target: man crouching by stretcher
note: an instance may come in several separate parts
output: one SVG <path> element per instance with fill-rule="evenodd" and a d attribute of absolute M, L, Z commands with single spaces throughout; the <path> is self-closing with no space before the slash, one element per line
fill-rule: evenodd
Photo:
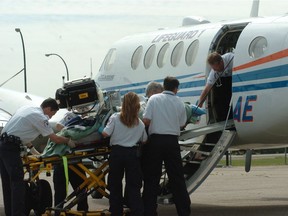
<path fill-rule="evenodd" d="M 65 143 L 71 147 L 75 147 L 75 143 L 71 139 L 61 136 L 55 134 L 48 121 L 59 109 L 57 102 L 53 98 L 48 98 L 42 102 L 40 107 L 25 106 L 18 109 L 3 129 L 0 139 L 0 172 L 1 176 L 5 211 L 6 216 L 24 216 L 25 202 L 25 190 L 23 164 L 20 155 L 21 146 L 26 146 L 31 149 L 33 154 L 38 154 L 37 150 L 32 146 L 31 142 L 40 135 L 44 136 L 48 136 L 50 140 L 58 144 L 62 144 Z"/>

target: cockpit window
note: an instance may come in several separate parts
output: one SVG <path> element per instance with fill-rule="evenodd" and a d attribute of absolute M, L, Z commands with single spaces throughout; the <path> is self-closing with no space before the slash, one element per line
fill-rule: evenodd
<path fill-rule="evenodd" d="M 133 70 L 136 70 L 139 65 L 140 60 L 142 56 L 143 51 L 143 47 L 141 46 L 139 46 L 135 51 L 132 56 L 131 62 L 131 66 Z"/>
<path fill-rule="evenodd" d="M 191 66 L 194 62 L 198 51 L 199 45 L 199 40 L 196 40 L 192 42 L 188 48 L 186 54 L 185 59 L 187 66 Z"/>
<path fill-rule="evenodd" d="M 257 37 L 251 42 L 251 43 L 249 47 L 249 53 L 250 57 L 255 58 L 257 58 L 263 55 L 264 55 L 264 54 L 267 49 L 268 43 L 267 44 L 267 39 L 265 37 L 261 36 Z"/>
<path fill-rule="evenodd" d="M 172 52 L 171 59 L 171 65 L 175 67 L 179 64 L 183 51 L 184 43 L 183 41 L 182 41 L 178 43 L 175 47 Z"/>
<path fill-rule="evenodd" d="M 115 61 L 116 57 L 116 50 L 117 49 L 113 48 L 112 49 L 111 48 L 105 58 L 104 63 L 104 70 L 107 71 L 111 70 L 112 67 Z"/>
<path fill-rule="evenodd" d="M 168 56 L 168 52 L 167 52 L 169 47 L 170 47 L 169 43 L 165 43 L 161 48 L 158 54 L 157 60 L 157 64 L 159 68 L 162 68 L 165 64 L 167 60 Z"/>
<path fill-rule="evenodd" d="M 153 61 L 155 54 L 156 47 L 154 44 L 150 46 L 147 51 L 144 58 L 144 66 L 146 69 L 150 68 L 151 65 Z"/>

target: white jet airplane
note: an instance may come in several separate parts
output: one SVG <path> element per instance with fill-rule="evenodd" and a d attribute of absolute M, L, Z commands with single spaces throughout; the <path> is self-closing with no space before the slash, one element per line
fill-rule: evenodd
<path fill-rule="evenodd" d="M 121 95 L 129 91 L 133 91 L 139 94 L 144 94 L 146 85 L 151 81 L 157 81 L 162 83 L 165 76 L 175 76 L 180 82 L 180 90 L 178 94 L 184 101 L 196 104 L 205 85 L 207 77 L 211 69 L 206 61 L 208 54 L 216 51 L 222 54 L 233 51 L 234 55 L 232 79 L 228 81 L 223 80 L 214 86 L 208 96 L 205 105 L 207 109 L 206 118 L 202 118 L 201 124 L 193 126 L 191 130 L 184 131 L 179 140 L 185 141 L 199 136 L 197 142 L 192 141 L 181 144 L 183 149 L 182 153 L 185 169 L 188 191 L 193 192 L 211 172 L 228 148 L 247 149 L 247 155 L 246 171 L 250 171 L 251 149 L 259 149 L 283 147 L 288 145 L 288 116 L 286 95 L 288 94 L 288 14 L 272 17 L 258 17 L 259 0 L 253 2 L 251 17 L 243 20 L 225 21 L 211 23 L 207 20 L 196 17 L 185 18 L 182 26 L 175 29 L 167 29 L 125 37 L 114 44 L 108 52 L 95 79 L 102 89 L 111 90 L 120 90 Z M 224 85 L 223 97 L 231 97 L 230 108 L 234 118 L 229 119 L 227 114 L 227 120 L 219 122 L 215 119 L 217 107 L 222 105 L 213 102 L 213 93 L 220 85 Z M 194 154 L 204 156 L 204 160 L 198 161 Z"/>
<path fill-rule="evenodd" d="M 259 149 L 283 147 L 288 146 L 288 135 L 286 131 L 288 127 L 288 102 L 284 99 L 288 92 L 288 15 L 273 17 L 257 17 L 259 1 L 255 0 L 251 12 L 251 17 L 244 20 L 226 21 L 211 23 L 207 20 L 197 17 L 188 17 L 183 20 L 183 26 L 175 29 L 168 29 L 126 37 L 115 43 L 109 51 L 95 79 L 102 89 L 109 90 L 120 90 L 121 95 L 129 91 L 133 91 L 139 94 L 144 94 L 146 85 L 151 81 L 162 82 L 166 76 L 174 76 L 179 79 L 181 85 L 178 95 L 186 102 L 196 104 L 205 85 L 207 77 L 211 69 L 206 61 L 208 54 L 216 51 L 222 54 L 229 52 L 234 52 L 232 81 L 222 80 L 222 83 L 214 86 L 208 96 L 205 104 L 207 111 L 206 117 L 202 118 L 200 124 L 193 125 L 180 136 L 187 189 L 191 193 L 205 180 L 229 148 L 247 149 L 246 171 L 250 171 L 251 149 Z M 30 103 L 40 104 L 43 98 L 35 99 L 25 93 L 17 93 L 0 88 L 0 116 L 5 123 L 18 107 Z M 216 118 L 218 109 L 213 97 L 213 91 L 221 85 L 225 88 L 223 97 L 231 97 L 230 109 L 227 113 L 226 121 L 217 122 Z M 168 188 L 160 198 L 166 203 L 171 197 Z M 227 117 L 230 110 L 233 114 L 233 119 Z M 196 155 L 201 156 L 200 162 Z M 165 187 L 165 182 L 161 185 Z"/>

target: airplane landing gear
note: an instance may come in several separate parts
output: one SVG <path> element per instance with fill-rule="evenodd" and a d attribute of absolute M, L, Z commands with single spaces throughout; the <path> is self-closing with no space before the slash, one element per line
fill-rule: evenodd
<path fill-rule="evenodd" d="M 247 151 L 246 149 L 245 164 L 245 171 L 248 172 L 250 171 L 252 158 L 252 150 L 248 149 Z"/>

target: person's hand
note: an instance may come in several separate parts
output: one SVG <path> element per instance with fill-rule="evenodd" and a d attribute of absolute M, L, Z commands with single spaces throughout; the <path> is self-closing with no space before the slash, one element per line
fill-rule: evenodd
<path fill-rule="evenodd" d="M 102 133 L 104 129 L 103 125 L 102 127 L 101 125 L 98 129 L 98 132 L 102 134 Z"/>
<path fill-rule="evenodd" d="M 76 146 L 76 145 L 75 141 L 71 140 L 70 138 L 67 144 L 70 148 L 75 148 Z"/>
<path fill-rule="evenodd" d="M 31 149 L 30 147 L 30 153 L 37 156 L 38 155 L 39 157 L 40 153 L 35 149 L 34 145 Z"/>

